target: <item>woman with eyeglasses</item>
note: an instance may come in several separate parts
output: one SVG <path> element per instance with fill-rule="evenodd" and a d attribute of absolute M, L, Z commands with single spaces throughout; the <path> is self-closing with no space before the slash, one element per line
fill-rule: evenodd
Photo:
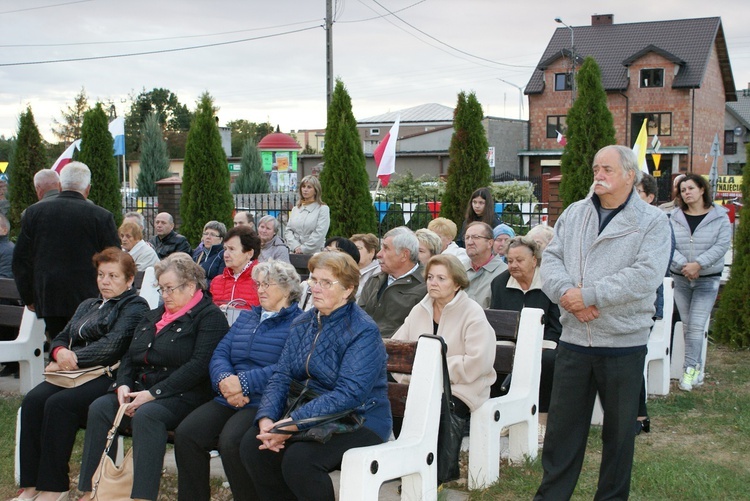
<path fill-rule="evenodd" d="M 292 264 L 271 260 L 257 265 L 251 273 L 257 284 L 260 306 L 242 312 L 215 350 L 209 368 L 213 390 L 216 396 L 191 413 L 178 427 L 175 434 L 175 453 L 178 470 L 178 500 L 210 500 L 209 472 L 210 450 L 218 449 L 235 501 L 256 499 L 252 482 L 240 459 L 239 446 L 242 437 L 253 425 L 260 398 L 276 365 L 294 319 L 302 313 L 297 302 L 300 296 L 300 278 Z"/>
<path fill-rule="evenodd" d="M 261 241 L 257 233 L 248 226 L 236 226 L 227 231 L 224 243 L 224 261 L 226 266 L 222 274 L 218 275 L 210 282 L 210 293 L 215 303 L 220 306 L 231 306 L 242 309 L 248 309 L 259 304 L 257 286 L 252 277 L 252 272 L 260 252 Z"/>
<path fill-rule="evenodd" d="M 227 231 L 225 225 L 218 221 L 209 221 L 204 226 L 202 236 L 201 245 L 193 251 L 193 260 L 204 269 L 209 287 L 213 278 L 223 273 L 225 268 L 223 242 Z"/>
<path fill-rule="evenodd" d="M 105 446 L 107 433 L 121 404 L 129 403 L 121 428 L 132 428 L 134 459 L 134 479 L 131 496 L 134 500 L 157 500 L 168 430 L 174 430 L 187 415 L 212 397 L 208 366 L 215 348 L 228 329 L 226 317 L 206 293 L 205 271 L 186 254 L 178 252 L 170 255 L 155 266 L 155 273 L 164 304 L 146 313 L 135 329 L 129 348 L 123 357 L 115 383 L 108 394 L 95 400 L 89 408 L 79 484 L 78 489 L 85 493 L 82 499 L 89 500 L 92 480 Z M 114 458 L 116 445 L 110 451 Z"/>
<path fill-rule="evenodd" d="M 313 292 L 314 308 L 295 319 L 274 373 L 269 380 L 256 415 L 257 425 L 246 433 L 240 445 L 240 455 L 252 481 L 258 500 L 292 499 L 334 500 L 334 490 L 328 472 L 339 469 L 343 455 L 348 449 L 378 444 L 388 440 L 391 431 L 392 421 L 387 392 L 386 353 L 377 325 L 354 301 L 360 274 L 356 261 L 343 252 L 323 252 L 314 255 L 309 262 L 310 278 L 308 282 Z M 283 426 L 289 421 L 330 415 L 351 410 L 364 418 L 363 426 L 353 431 L 334 434 L 324 443 L 293 440 L 291 435 L 283 433 L 286 429 L 295 430 L 297 425 Z M 305 384 L 319 395 L 291 413 L 291 418 L 283 418 L 292 379 Z M 281 425 L 280 433 L 270 432 L 275 425 Z"/>

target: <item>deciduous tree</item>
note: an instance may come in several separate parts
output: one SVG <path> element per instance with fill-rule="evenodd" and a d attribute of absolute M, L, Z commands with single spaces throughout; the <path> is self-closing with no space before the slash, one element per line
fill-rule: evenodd
<path fill-rule="evenodd" d="M 176 94 L 165 88 L 155 88 L 149 91 L 143 90 L 136 96 L 131 96 L 131 104 L 130 109 L 125 118 L 126 140 L 126 152 L 129 159 L 138 158 L 141 152 L 140 145 L 141 127 L 147 117 L 153 113 L 157 113 L 166 137 L 170 158 L 183 158 L 185 154 L 185 148 L 187 132 L 191 125 L 192 115 L 187 106 L 181 103 Z"/>
<path fill-rule="evenodd" d="M 465 209 L 472 192 L 481 187 L 489 186 L 491 182 L 491 175 L 487 155 L 489 146 L 485 131 L 482 124 L 483 114 L 482 108 L 476 97 L 475 93 L 460 92 L 454 114 L 454 131 L 449 150 L 450 160 L 446 190 L 442 200 L 440 216 L 450 218 L 460 227 L 464 217 Z"/>
<path fill-rule="evenodd" d="M 268 178 L 263 170 L 261 157 L 254 139 L 247 139 L 242 150 L 241 167 L 241 171 L 235 182 L 233 193 L 238 194 L 269 193 L 270 189 Z"/>
<path fill-rule="evenodd" d="M 369 177 L 365 168 L 365 159 L 359 134 L 357 130 L 357 123 L 352 111 L 351 99 L 342 81 L 337 79 L 327 116 L 326 143 L 323 156 L 324 167 L 320 175 L 320 179 L 323 191 L 322 198 L 329 205 L 331 217 L 329 235 L 337 235 L 347 237 L 357 233 L 374 233 L 378 227 L 371 196 L 369 190 Z"/>
<path fill-rule="evenodd" d="M 576 77 L 577 91 L 577 98 L 568 112 L 566 120 L 567 128 L 566 143 L 561 160 L 561 173 L 560 194 L 564 207 L 586 196 L 593 181 L 592 164 L 596 152 L 604 146 L 615 144 L 615 132 L 612 115 L 607 106 L 607 97 L 602 84 L 600 70 L 595 60 L 591 57 L 586 57 Z"/>
<path fill-rule="evenodd" d="M 247 140 L 252 140 L 256 145 L 267 135 L 274 132 L 274 128 L 269 122 L 261 123 L 252 122 L 242 119 L 229 121 L 225 126 L 230 128 L 232 136 L 231 145 L 232 156 L 240 156 L 242 152 Z"/>
<path fill-rule="evenodd" d="M 229 189 L 230 179 L 226 155 L 221 143 L 220 133 L 214 117 L 215 110 L 212 97 L 205 92 L 200 98 L 188 136 L 186 148 L 182 189 L 183 193 L 180 207 L 183 224 L 180 230 L 194 246 L 200 241 L 203 226 L 207 221 L 217 220 L 231 227 L 234 201 Z"/>
<path fill-rule="evenodd" d="M 142 127 L 141 144 L 140 170 L 137 180 L 139 196 L 150 197 L 157 195 L 156 181 L 169 177 L 170 159 L 167 150 L 167 145 L 163 138 L 162 127 L 157 113 L 152 113 L 145 120 Z"/>
<path fill-rule="evenodd" d="M 81 138 L 81 131 L 85 112 L 89 110 L 88 99 L 84 87 L 82 87 L 78 95 L 75 96 L 73 105 L 68 105 L 66 109 L 62 111 L 62 120 L 53 119 L 53 124 L 52 131 L 57 138 L 67 146 L 74 141 Z"/>
<path fill-rule="evenodd" d="M 16 236 L 20 229 L 21 214 L 26 207 L 38 201 L 33 183 L 33 178 L 36 172 L 46 167 L 46 155 L 41 136 L 37 126 L 30 105 L 19 117 L 19 126 L 14 150 L 7 170 L 9 179 L 9 187 L 11 235 Z"/>
<path fill-rule="evenodd" d="M 84 114 L 84 120 L 81 132 L 81 149 L 75 158 L 88 166 L 91 172 L 91 188 L 88 198 L 98 205 L 110 211 L 113 215 L 118 226 L 122 220 L 122 203 L 117 165 L 113 152 L 113 138 L 108 129 L 108 117 L 102 107 L 101 103 L 98 103 Z"/>

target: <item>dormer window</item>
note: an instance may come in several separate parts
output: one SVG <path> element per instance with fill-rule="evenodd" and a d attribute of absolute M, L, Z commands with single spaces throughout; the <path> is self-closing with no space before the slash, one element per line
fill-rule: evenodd
<path fill-rule="evenodd" d="M 572 78 L 570 73 L 555 73 L 554 87 L 555 91 L 568 91 L 572 90 Z"/>
<path fill-rule="evenodd" d="M 649 69 L 640 69 L 640 88 L 659 88 L 663 87 L 664 83 L 664 70 L 661 68 L 653 68 Z"/>

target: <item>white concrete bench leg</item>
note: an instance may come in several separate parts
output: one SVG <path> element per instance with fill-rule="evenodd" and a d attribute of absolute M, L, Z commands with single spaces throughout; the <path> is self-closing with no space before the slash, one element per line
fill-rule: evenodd
<path fill-rule="evenodd" d="M 663 282 L 664 297 L 663 318 L 655 321 L 648 343 L 648 349 L 645 360 L 644 371 L 647 394 L 664 396 L 669 394 L 670 376 L 670 356 L 671 320 L 674 306 L 673 279 L 665 278 Z"/>

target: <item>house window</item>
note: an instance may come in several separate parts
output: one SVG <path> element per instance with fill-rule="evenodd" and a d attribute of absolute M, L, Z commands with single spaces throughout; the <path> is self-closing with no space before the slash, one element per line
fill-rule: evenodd
<path fill-rule="evenodd" d="M 724 155 L 733 155 L 737 153 L 737 144 L 735 141 L 735 135 L 734 130 L 726 130 L 724 137 Z"/>
<path fill-rule="evenodd" d="M 644 119 L 648 119 L 647 126 L 647 134 L 650 136 L 656 135 L 663 136 L 671 136 L 672 113 L 632 113 L 631 130 L 631 147 L 635 141 L 640 131 Z"/>
<path fill-rule="evenodd" d="M 663 87 L 664 83 L 664 70 L 660 68 L 654 68 L 652 69 L 644 69 L 640 70 L 640 88 L 646 88 Z"/>
<path fill-rule="evenodd" d="M 546 138 L 557 138 L 557 130 L 564 135 L 566 134 L 566 115 L 560 116 L 548 116 L 547 119 Z"/>
<path fill-rule="evenodd" d="M 554 87 L 555 91 L 567 91 L 572 90 L 572 81 L 570 73 L 556 73 L 555 76 L 555 85 Z"/>
<path fill-rule="evenodd" d="M 370 131 L 370 135 L 373 136 L 377 136 L 381 133 L 380 132 L 379 128 L 371 128 Z"/>

